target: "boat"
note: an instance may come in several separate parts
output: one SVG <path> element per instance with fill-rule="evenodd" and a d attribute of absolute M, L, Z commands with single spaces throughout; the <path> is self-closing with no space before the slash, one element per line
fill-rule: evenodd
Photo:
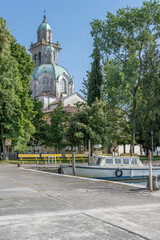
<path fill-rule="evenodd" d="M 148 175 L 149 177 L 149 165 L 145 165 L 140 161 L 139 157 L 131 156 L 116 156 L 118 157 L 106 156 L 99 155 L 94 157 L 94 161 L 92 164 L 88 165 L 80 164 L 76 164 L 75 169 L 75 175 L 77 176 L 93 178 L 100 179 L 113 180 L 134 179 L 140 179 L 147 178 Z M 58 170 L 59 173 L 70 175 L 73 175 L 73 171 L 72 164 L 61 164 Z M 160 178 L 160 167 L 152 166 L 152 175 L 157 175 L 158 178 Z"/>

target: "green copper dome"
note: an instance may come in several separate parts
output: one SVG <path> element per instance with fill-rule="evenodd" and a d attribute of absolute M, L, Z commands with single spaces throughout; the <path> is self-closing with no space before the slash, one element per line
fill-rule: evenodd
<path fill-rule="evenodd" d="M 44 14 L 44 17 L 43 21 L 38 28 L 38 31 L 40 31 L 44 29 L 47 30 L 51 30 L 52 31 L 51 27 L 50 26 L 47 22 L 46 20 L 46 16 Z"/>
<path fill-rule="evenodd" d="M 66 74 L 71 80 L 71 77 L 67 70 L 61 66 L 53 64 L 43 64 L 35 68 L 32 76 L 33 78 L 33 80 L 37 80 L 39 76 L 40 74 L 41 76 L 41 74 L 46 72 L 52 75 L 55 80 L 56 78 L 56 81 L 61 74 Z"/>

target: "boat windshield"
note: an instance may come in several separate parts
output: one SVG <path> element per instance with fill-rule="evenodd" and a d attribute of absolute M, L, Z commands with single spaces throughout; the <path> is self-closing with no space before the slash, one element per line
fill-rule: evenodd
<path fill-rule="evenodd" d="M 121 159 L 115 159 L 115 164 L 121 164 Z"/>
<path fill-rule="evenodd" d="M 123 164 L 129 164 L 129 159 L 123 159 Z"/>
<path fill-rule="evenodd" d="M 135 165 L 136 163 L 137 165 L 137 159 L 131 159 L 131 164 Z"/>
<path fill-rule="evenodd" d="M 113 159 L 106 159 L 106 164 L 113 164 Z"/>

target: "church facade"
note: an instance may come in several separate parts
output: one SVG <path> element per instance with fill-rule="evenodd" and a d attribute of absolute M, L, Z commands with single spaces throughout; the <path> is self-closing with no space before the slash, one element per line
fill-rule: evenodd
<path fill-rule="evenodd" d="M 46 16 L 44 15 L 43 21 L 38 28 L 37 33 L 37 43 L 31 43 L 29 51 L 30 51 L 32 55 L 32 59 L 35 63 L 36 66 L 32 75 L 31 78 L 30 88 L 32 92 L 32 98 L 37 97 L 42 101 L 43 105 L 43 110 L 52 110 L 57 106 L 59 101 L 61 101 L 64 107 L 68 105 L 74 106 L 78 102 L 85 102 L 85 99 L 79 94 L 74 92 L 74 79 L 64 67 L 58 65 L 58 56 L 61 49 L 59 42 L 55 43 L 52 42 L 53 35 L 52 30 L 46 19 Z"/>

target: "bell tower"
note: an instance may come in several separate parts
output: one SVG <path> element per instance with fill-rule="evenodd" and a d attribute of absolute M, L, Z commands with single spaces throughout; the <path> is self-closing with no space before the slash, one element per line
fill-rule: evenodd
<path fill-rule="evenodd" d="M 52 30 L 49 24 L 47 23 L 45 11 L 44 10 L 44 14 L 43 21 L 38 28 L 37 33 L 37 42 L 42 41 L 40 40 L 45 40 L 46 42 L 51 43 L 52 41 Z"/>
<path fill-rule="evenodd" d="M 58 55 L 60 50 L 61 50 L 59 42 L 55 43 L 51 42 L 53 41 L 53 33 L 51 28 L 46 19 L 46 14 L 44 10 L 43 22 L 42 20 L 42 22 L 38 28 L 37 33 L 37 42 L 33 44 L 34 43 L 31 43 L 29 51 L 31 52 L 32 56 L 32 61 L 34 61 L 36 66 L 39 66 L 43 64 L 49 63 L 54 64 L 58 64 Z"/>
<path fill-rule="evenodd" d="M 39 26 L 37 30 L 37 43 L 31 43 L 29 51 L 30 51 L 32 55 L 32 59 L 35 63 L 35 68 L 33 73 L 31 77 L 30 88 L 32 92 L 32 99 L 36 96 L 43 102 L 43 109 L 48 109 L 52 108 L 52 104 L 73 94 L 74 90 L 74 80 L 66 69 L 58 64 L 58 56 L 61 49 L 59 42 L 54 43 L 52 37 L 53 33 L 51 28 L 47 21 L 45 11 L 42 22 Z"/>

